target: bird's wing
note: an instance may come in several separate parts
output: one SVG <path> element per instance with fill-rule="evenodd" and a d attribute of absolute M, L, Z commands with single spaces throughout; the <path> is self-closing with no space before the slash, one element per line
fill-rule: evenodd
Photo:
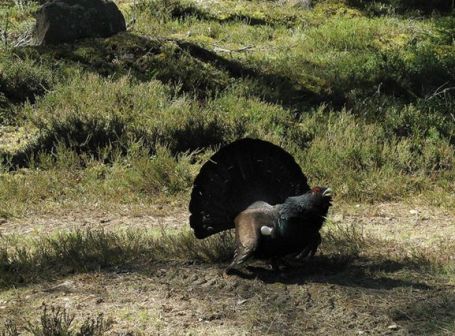
<path fill-rule="evenodd" d="M 260 210 L 246 210 L 239 214 L 235 219 L 235 233 L 236 247 L 233 260 L 231 264 L 231 267 L 242 263 L 253 254 L 257 247 L 260 237 L 260 228 L 263 224 L 258 214 L 260 214 Z"/>

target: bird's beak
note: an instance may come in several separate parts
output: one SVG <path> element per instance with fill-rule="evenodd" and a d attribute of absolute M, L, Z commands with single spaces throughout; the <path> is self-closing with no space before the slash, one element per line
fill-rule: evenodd
<path fill-rule="evenodd" d="M 330 188 L 326 188 L 328 189 L 325 189 L 322 195 L 324 197 L 331 197 L 332 195 L 332 189 Z"/>

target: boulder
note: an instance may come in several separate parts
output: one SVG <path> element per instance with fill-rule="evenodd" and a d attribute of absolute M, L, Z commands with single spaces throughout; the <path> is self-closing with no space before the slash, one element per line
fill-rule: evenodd
<path fill-rule="evenodd" d="M 312 4 L 312 0 L 281 0 L 280 3 L 289 5 L 293 7 L 305 9 L 307 9 L 311 8 Z"/>
<path fill-rule="evenodd" d="M 33 37 L 34 43 L 38 45 L 55 44 L 74 41 L 81 38 L 94 37 L 108 37 L 126 30 L 125 19 L 114 2 L 107 0 L 50 0 L 41 7 L 36 14 L 36 24 L 33 33 Z"/>

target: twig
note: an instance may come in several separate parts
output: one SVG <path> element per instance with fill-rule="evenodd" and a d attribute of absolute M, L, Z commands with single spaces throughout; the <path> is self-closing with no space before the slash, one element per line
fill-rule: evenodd
<path fill-rule="evenodd" d="M 5 15 L 5 27 L 2 33 L 2 38 L 6 49 L 8 46 L 8 39 L 9 21 L 9 10 Z"/>
<path fill-rule="evenodd" d="M 22 46 L 29 45 L 32 43 L 32 32 L 33 28 L 29 28 L 17 38 L 15 40 L 13 44 L 13 47 L 18 47 Z"/>
<path fill-rule="evenodd" d="M 128 23 L 127 26 L 127 30 L 131 30 L 134 26 L 137 20 L 137 1 L 135 0 L 133 0 L 132 13 L 132 17 Z"/>
<path fill-rule="evenodd" d="M 433 94 L 425 98 L 426 101 L 430 100 L 437 96 L 446 92 L 447 92 L 447 89 L 454 89 L 452 88 L 448 88 L 441 90 L 442 88 L 448 84 L 448 82 L 445 82 L 436 89 L 433 93 Z"/>
<path fill-rule="evenodd" d="M 432 99 L 440 95 L 445 94 L 445 93 L 450 91 L 455 90 L 455 87 L 448 87 L 450 88 L 445 88 L 445 89 L 439 92 L 435 92 L 434 94 L 424 100 L 428 100 L 427 101 Z"/>
<path fill-rule="evenodd" d="M 236 49 L 228 49 L 220 47 L 219 47 L 215 45 L 214 50 L 216 52 L 224 52 L 228 53 L 237 52 L 244 52 L 249 50 L 254 49 L 254 46 L 247 46 Z"/>
<path fill-rule="evenodd" d="M 270 323 L 270 324 L 265 334 L 269 334 L 269 332 L 272 327 L 272 326 L 277 318 L 279 314 L 278 312 L 276 315 L 275 313 L 275 315 Z"/>

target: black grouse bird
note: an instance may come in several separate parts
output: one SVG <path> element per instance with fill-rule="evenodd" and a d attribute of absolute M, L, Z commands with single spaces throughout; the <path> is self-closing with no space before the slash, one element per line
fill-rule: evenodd
<path fill-rule="evenodd" d="M 279 258 L 291 254 L 296 254 L 298 258 L 314 255 L 321 241 L 320 230 L 331 204 L 331 189 L 316 187 L 311 190 L 307 183 L 307 179 L 294 159 L 288 152 L 270 142 L 246 138 L 234 142 L 220 149 L 204 164 L 194 182 L 189 208 L 190 212 L 190 224 L 197 238 L 201 239 L 216 233 L 235 227 L 236 248 L 233 260 L 225 272 L 242 263 L 249 257 L 254 256 L 260 259 L 270 259 L 275 269 Z"/>

